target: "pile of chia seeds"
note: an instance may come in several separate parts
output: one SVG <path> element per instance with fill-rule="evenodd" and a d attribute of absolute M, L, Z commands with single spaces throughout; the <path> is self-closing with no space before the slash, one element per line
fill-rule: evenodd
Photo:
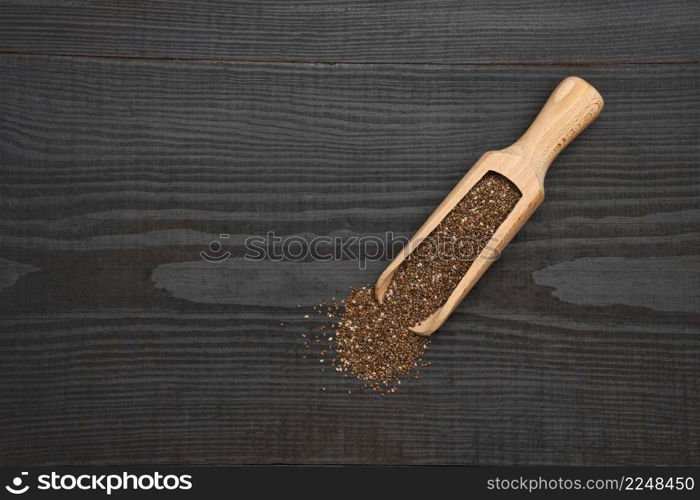
<path fill-rule="evenodd" d="M 319 343 L 320 362 L 363 382 L 363 386 L 372 388 L 382 393 L 395 392 L 401 384 L 401 378 L 406 376 L 419 377 L 421 367 L 427 366 L 422 358 L 430 343 L 429 338 L 415 334 L 409 328 L 422 322 L 444 304 L 476 258 L 486 246 L 497 229 L 511 212 L 521 197 L 521 193 L 514 184 L 499 174 L 489 171 L 469 192 L 398 268 L 381 304 L 376 301 L 373 287 L 368 285 L 351 290 L 346 299 L 325 301 L 315 307 L 315 312 L 326 317 L 330 322 L 314 334 L 305 335 L 307 348 Z"/>

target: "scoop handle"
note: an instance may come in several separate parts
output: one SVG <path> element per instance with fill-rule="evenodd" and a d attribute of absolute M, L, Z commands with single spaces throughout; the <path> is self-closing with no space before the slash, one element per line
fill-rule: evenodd
<path fill-rule="evenodd" d="M 595 88 L 583 79 L 576 77 L 566 77 L 554 90 L 533 122 L 528 129 L 517 142 L 507 149 L 513 151 L 530 160 L 531 168 L 535 168 L 538 179 L 542 182 L 549 167 L 558 154 L 577 136 L 597 118 L 604 106 L 603 98 Z"/>

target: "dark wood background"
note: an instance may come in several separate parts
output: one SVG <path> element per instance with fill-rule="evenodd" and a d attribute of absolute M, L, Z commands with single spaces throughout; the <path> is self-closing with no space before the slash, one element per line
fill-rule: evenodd
<path fill-rule="evenodd" d="M 97 2 L 0 1 L 0 462 L 4 464 L 221 463 L 700 464 L 700 90 L 700 9 L 696 1 L 405 1 L 397 2 L 282 0 L 246 1 Z M 522 132 L 558 81 L 569 74 L 587 78 L 607 99 L 601 118 L 561 155 L 548 174 L 546 202 L 433 341 L 423 379 L 389 398 L 369 392 L 346 393 L 351 384 L 303 356 L 302 331 L 317 323 L 295 308 L 298 302 L 307 308 L 338 287 L 375 279 L 385 262 L 360 270 L 355 262 L 245 262 L 243 239 L 273 231 L 282 236 L 411 234 L 483 151 L 505 147 Z M 222 264 L 206 263 L 197 255 L 224 232 L 232 257 Z"/>

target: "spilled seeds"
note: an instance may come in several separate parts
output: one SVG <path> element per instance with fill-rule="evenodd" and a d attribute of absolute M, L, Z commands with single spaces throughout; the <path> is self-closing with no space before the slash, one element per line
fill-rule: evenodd
<path fill-rule="evenodd" d="M 411 375 L 418 377 L 420 368 L 427 365 L 422 358 L 429 345 L 429 339 L 413 333 L 409 328 L 423 321 L 444 304 L 473 262 L 520 199 L 521 194 L 515 185 L 499 174 L 488 172 L 398 268 L 380 306 L 376 300 L 371 286 L 352 289 L 345 300 L 323 301 L 315 307 L 315 312 L 326 317 L 328 321 L 320 330 L 306 338 L 306 349 L 318 345 L 321 364 L 363 381 L 364 385 L 383 393 L 394 392 L 401 383 L 401 376 Z"/>

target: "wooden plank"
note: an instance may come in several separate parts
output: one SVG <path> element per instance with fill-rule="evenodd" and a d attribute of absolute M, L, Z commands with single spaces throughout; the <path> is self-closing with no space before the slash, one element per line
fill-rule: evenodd
<path fill-rule="evenodd" d="M 594 67 L 449 67 L 195 63 L 5 56 L 0 59 L 0 210 L 0 312 L 0 424 L 0 463 L 453 463 L 684 464 L 700 462 L 700 336 L 697 307 L 700 206 L 698 65 Z M 558 80 L 569 73 L 589 79 L 606 98 L 606 110 L 549 169 L 544 205 L 444 328 L 434 336 L 423 378 L 392 397 L 346 392 L 356 385 L 320 369 L 317 359 L 306 359 L 300 333 L 318 321 L 302 317 L 307 308 L 338 287 L 376 277 L 381 261 L 360 270 L 358 262 L 243 262 L 244 238 L 273 230 L 281 236 L 410 234 L 482 151 L 506 146 L 524 129 Z M 232 256 L 222 264 L 204 263 L 198 254 L 223 233 Z"/>
<path fill-rule="evenodd" d="M 700 42 L 700 5 L 694 0 L 664 0 L 642 3 L 631 0 L 612 2 L 600 0 L 577 2 L 511 0 L 503 2 L 449 0 L 376 2 L 285 0 L 207 1 L 183 0 L 163 2 L 94 2 L 21 0 L 0 2 L 0 51 L 21 52 L 243 60 L 471 63 L 509 62 L 516 63 L 697 61 Z"/>

